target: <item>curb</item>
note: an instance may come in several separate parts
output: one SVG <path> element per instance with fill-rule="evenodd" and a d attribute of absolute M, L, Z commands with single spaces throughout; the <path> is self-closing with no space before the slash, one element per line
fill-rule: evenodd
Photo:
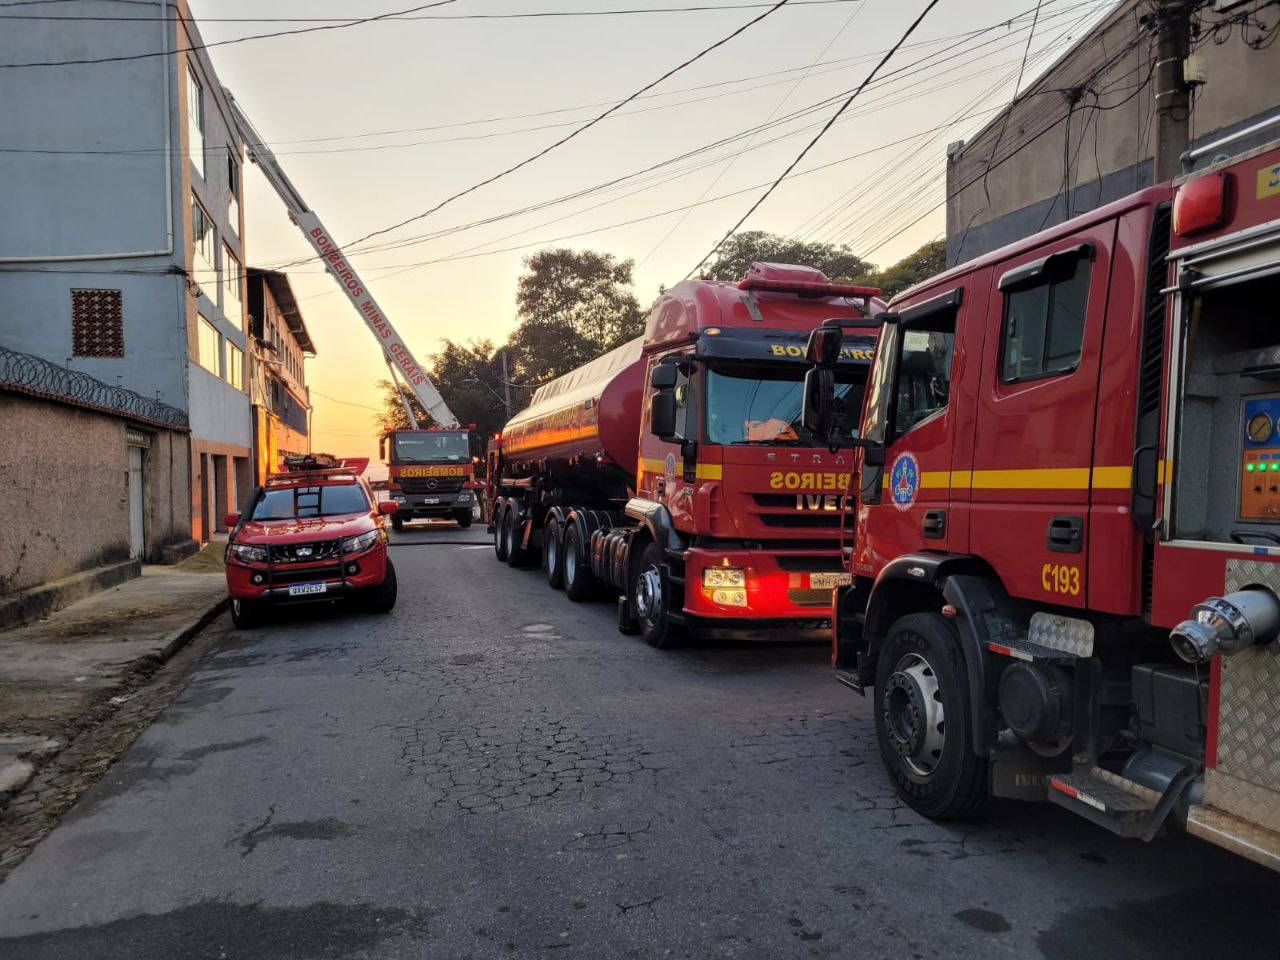
<path fill-rule="evenodd" d="M 0 599 L 0 631 L 25 625 L 59 610 L 83 598 L 140 576 L 142 565 L 140 560 L 132 559 L 83 571 Z"/>
<path fill-rule="evenodd" d="M 214 619 L 230 606 L 230 597 L 222 596 L 203 610 L 196 618 L 171 632 L 152 649 L 150 656 L 160 663 L 164 663 Z"/>

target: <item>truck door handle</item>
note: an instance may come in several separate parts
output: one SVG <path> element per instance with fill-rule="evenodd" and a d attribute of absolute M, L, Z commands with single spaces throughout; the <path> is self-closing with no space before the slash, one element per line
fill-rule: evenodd
<path fill-rule="evenodd" d="M 1046 540 L 1046 545 L 1049 550 L 1054 552 L 1079 553 L 1082 549 L 1082 539 L 1083 524 L 1082 517 L 1078 515 L 1058 515 L 1051 518 L 1049 522 Z"/>
<path fill-rule="evenodd" d="M 946 531 L 946 511 L 939 509 L 925 511 L 923 522 L 923 536 L 927 539 L 943 539 Z"/>

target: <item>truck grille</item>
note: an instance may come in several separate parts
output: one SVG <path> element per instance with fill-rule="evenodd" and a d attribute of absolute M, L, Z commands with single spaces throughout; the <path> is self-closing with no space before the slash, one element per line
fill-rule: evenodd
<path fill-rule="evenodd" d="M 841 572 L 845 569 L 841 559 L 838 555 L 821 555 L 815 556 L 778 554 L 775 558 L 780 568 L 789 572 Z"/>
<path fill-rule="evenodd" d="M 787 590 L 787 595 L 790 602 L 798 606 L 813 607 L 829 607 L 832 602 L 832 589 L 797 588 Z"/>
<path fill-rule="evenodd" d="M 839 530 L 842 516 L 838 513 L 798 513 L 786 514 L 762 513 L 758 517 L 764 526 L 775 528 L 801 528 Z"/>
<path fill-rule="evenodd" d="M 404 477 L 394 480 L 405 494 L 417 495 L 452 494 L 461 490 L 466 477 Z"/>
<path fill-rule="evenodd" d="M 335 539 L 308 543 L 299 543 L 275 545 L 271 546 L 271 562 L 276 563 L 288 564 L 297 563 L 312 563 L 337 557 L 340 552 L 340 540 Z"/>

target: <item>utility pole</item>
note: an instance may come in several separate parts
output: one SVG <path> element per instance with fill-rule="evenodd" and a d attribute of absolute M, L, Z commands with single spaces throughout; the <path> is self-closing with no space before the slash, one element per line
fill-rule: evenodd
<path fill-rule="evenodd" d="M 1191 103 L 1190 90 L 1184 79 L 1184 61 L 1190 55 L 1191 20 L 1197 5 L 1193 0 L 1159 0 L 1157 8 L 1150 16 L 1154 19 L 1157 35 L 1153 124 L 1154 164 L 1153 179 L 1155 183 L 1166 182 L 1182 174 L 1180 157 L 1190 147 L 1189 124 Z"/>
<path fill-rule="evenodd" d="M 511 406 L 510 383 L 508 372 L 507 353 L 507 349 L 505 348 L 501 351 L 502 377 L 504 389 L 504 398 L 507 420 L 511 419 Z"/>

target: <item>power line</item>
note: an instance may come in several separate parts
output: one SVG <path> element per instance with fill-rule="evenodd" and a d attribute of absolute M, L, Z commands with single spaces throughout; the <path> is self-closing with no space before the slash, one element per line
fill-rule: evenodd
<path fill-rule="evenodd" d="M 374 231 L 345 246 L 350 248 L 376 236 L 382 235 L 429 216 L 453 201 L 482 188 L 530 164 L 588 130 L 625 105 L 662 82 L 730 41 L 786 5 L 791 0 L 777 0 L 769 9 L 740 26 L 724 37 L 668 71 L 565 136 L 525 159 L 469 187 L 455 193 L 423 212 L 391 226 Z"/>
<path fill-rule="evenodd" d="M 314 395 L 330 401 L 349 406 L 361 408 L 381 413 L 384 412 L 382 408 L 373 407 L 368 405 L 340 399 L 320 392 L 312 388 L 308 388 L 310 393 Z"/>
<path fill-rule="evenodd" d="M 854 92 L 846 100 L 766 191 L 758 198 L 738 221 L 686 276 L 686 279 L 699 269 L 706 261 L 718 251 L 723 244 L 763 203 L 820 140 L 906 40 L 913 33 L 928 14 L 940 0 L 930 0 L 925 8 L 912 23 L 894 47 L 890 49 Z"/>

